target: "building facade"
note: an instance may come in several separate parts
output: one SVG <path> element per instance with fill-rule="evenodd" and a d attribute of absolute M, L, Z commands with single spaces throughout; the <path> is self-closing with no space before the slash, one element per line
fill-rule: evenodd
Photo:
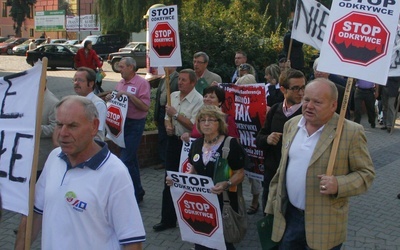
<path fill-rule="evenodd" d="M 35 30 L 35 25 L 34 20 L 35 12 L 42 11 L 47 11 L 63 9 L 68 6 L 66 13 L 70 11 L 70 15 L 78 15 L 95 14 L 95 0 L 37 0 L 36 4 L 31 6 L 31 13 L 30 18 L 27 17 L 21 29 L 22 33 L 22 37 L 33 38 L 39 37 L 43 35 L 47 37 L 58 38 L 77 39 L 77 35 L 76 32 L 65 32 L 67 31 L 59 32 L 41 32 Z M 0 20 L 0 36 L 5 37 L 11 37 L 15 36 L 14 23 L 10 14 L 11 6 L 8 6 L 11 1 L 4 0 L 0 0 L 1 4 L 0 9 L 1 13 Z"/>

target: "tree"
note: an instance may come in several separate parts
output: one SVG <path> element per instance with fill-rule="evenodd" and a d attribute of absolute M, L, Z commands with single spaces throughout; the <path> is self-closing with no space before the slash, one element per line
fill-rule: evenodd
<path fill-rule="evenodd" d="M 22 29 L 21 31 L 22 26 L 26 19 L 26 17 L 31 18 L 31 9 L 36 2 L 36 0 L 11 0 L 11 5 L 10 16 L 11 16 L 14 23 L 13 27 L 15 31 L 15 33 L 17 37 L 21 37 L 22 35 Z"/>

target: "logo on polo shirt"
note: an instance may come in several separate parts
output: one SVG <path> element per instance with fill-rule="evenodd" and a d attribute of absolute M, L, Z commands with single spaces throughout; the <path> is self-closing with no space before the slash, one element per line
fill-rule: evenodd
<path fill-rule="evenodd" d="M 65 195 L 66 200 L 71 206 L 72 204 L 73 209 L 78 210 L 76 211 L 82 212 L 85 210 L 86 210 L 87 203 L 82 201 L 78 199 L 77 200 L 77 195 L 72 191 L 68 191 Z"/>

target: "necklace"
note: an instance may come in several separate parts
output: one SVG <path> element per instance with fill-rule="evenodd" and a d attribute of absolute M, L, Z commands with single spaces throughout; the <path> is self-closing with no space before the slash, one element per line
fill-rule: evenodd
<path fill-rule="evenodd" d="M 217 135 L 214 139 L 210 140 L 203 139 L 205 140 L 203 141 L 207 144 L 211 145 L 215 143 L 219 138 L 219 135 Z"/>

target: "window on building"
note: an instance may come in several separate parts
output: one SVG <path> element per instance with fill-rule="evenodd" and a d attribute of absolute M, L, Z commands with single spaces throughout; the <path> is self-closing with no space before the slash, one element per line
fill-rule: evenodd
<path fill-rule="evenodd" d="M 30 29 L 29 30 L 29 35 L 30 37 L 34 37 L 34 29 L 32 28 Z"/>
<path fill-rule="evenodd" d="M 33 11 L 34 5 L 30 4 L 29 6 L 29 10 L 30 9 L 28 18 L 33 19 L 34 17 L 34 9 Z"/>
<path fill-rule="evenodd" d="M 2 2 L 2 17 L 7 17 L 7 2 Z"/>

